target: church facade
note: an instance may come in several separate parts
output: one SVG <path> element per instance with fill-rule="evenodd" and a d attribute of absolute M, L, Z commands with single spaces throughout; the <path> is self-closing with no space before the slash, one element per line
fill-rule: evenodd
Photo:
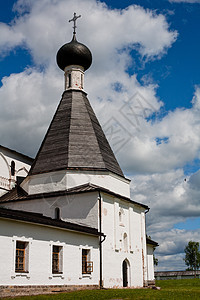
<path fill-rule="evenodd" d="M 0 198 L 0 265 L 3 271 L 0 272 L 0 285 L 7 286 L 74 286 L 117 288 L 122 287 L 144 287 L 154 282 L 153 250 L 158 244 L 146 237 L 145 215 L 150 209 L 145 205 L 130 199 L 130 181 L 124 175 L 106 138 L 87 97 L 84 87 L 84 73 L 90 66 L 92 62 L 92 54 L 88 48 L 77 41 L 74 23 L 74 32 L 72 41 L 61 47 L 57 54 L 57 64 L 65 73 L 65 90 L 42 144 L 26 178 L 14 188 Z M 74 22 L 78 18 L 74 15 Z"/>

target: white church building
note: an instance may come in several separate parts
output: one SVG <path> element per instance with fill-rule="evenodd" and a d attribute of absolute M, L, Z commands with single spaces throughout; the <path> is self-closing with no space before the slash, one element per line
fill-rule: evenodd
<path fill-rule="evenodd" d="M 17 159 L 9 158 L 7 166 L 8 171 L 6 176 L 2 167 L 2 156 L 0 151 L 0 176 L 8 178 L 12 184 L 0 199 L 0 293 L 23 287 L 23 289 L 48 292 L 59 289 L 66 290 L 71 287 L 82 288 L 99 288 L 143 287 L 154 283 L 153 249 L 159 244 L 146 237 L 145 215 L 149 210 L 148 206 L 134 201 L 130 197 L 130 180 L 125 177 L 105 136 L 87 97 L 84 87 L 84 73 L 90 66 L 92 62 L 92 56 L 90 51 L 87 47 L 76 40 L 75 26 L 76 16 L 74 13 L 74 32 L 72 41 L 62 46 L 57 53 L 57 64 L 65 73 L 65 89 L 57 109 L 35 159 L 30 168 L 31 159 L 19 154 Z M 16 182 L 16 171 L 23 169 L 25 180 Z M 10 161 L 14 161 L 17 168 L 12 165 Z"/>
<path fill-rule="evenodd" d="M 1 196 L 9 191 L 13 188 L 14 188 L 17 182 L 18 177 L 18 181 L 23 178 L 27 176 L 29 170 L 32 163 L 33 163 L 33 159 L 29 157 L 14 150 L 8 148 L 2 145 L 0 145 L 0 196 Z"/>

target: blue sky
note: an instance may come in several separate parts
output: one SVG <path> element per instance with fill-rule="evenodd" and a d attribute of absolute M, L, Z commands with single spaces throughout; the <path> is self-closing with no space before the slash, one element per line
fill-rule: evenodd
<path fill-rule="evenodd" d="M 0 143 L 34 157 L 42 140 L 62 93 L 63 87 L 63 74 L 57 67 L 55 61 L 56 52 L 63 43 L 71 40 L 71 27 L 68 22 L 74 11 L 83 16 L 78 23 L 78 39 L 89 46 L 93 54 L 93 64 L 86 74 L 86 89 L 92 104 L 112 146 L 122 168 L 127 176 L 132 179 L 132 199 L 147 204 L 151 209 L 147 217 L 148 232 L 160 245 L 157 254 L 159 261 L 158 269 L 162 270 L 173 269 L 184 269 L 183 252 L 186 241 L 199 240 L 200 232 L 200 139 L 199 135 L 200 125 L 200 40 L 199 36 L 200 20 L 200 1 L 170 1 L 166 0 L 114 1 L 97 2 L 93 0 L 47 0 L 44 6 L 42 1 L 15 0 L 0 0 L 0 82 L 0 99 L 1 103 L 0 122 Z M 119 152 L 106 131 L 107 126 L 114 120 L 118 120 L 124 141 Z M 129 117 L 127 108 L 134 108 L 135 125 Z M 138 109 L 138 102 L 143 105 Z M 124 119 L 124 112 L 128 114 Z"/>
<path fill-rule="evenodd" d="M 200 40 L 197 32 L 200 25 L 199 17 L 200 13 L 200 7 L 199 3 L 170 3 L 166 0 L 158 1 L 160 0 L 147 1 L 141 0 L 143 1 L 106 1 L 107 4 L 114 8 L 124 8 L 134 3 L 135 4 L 140 5 L 146 8 L 154 9 L 159 13 L 164 13 L 166 16 L 171 28 L 178 30 L 179 35 L 176 42 L 171 49 L 168 50 L 167 55 L 158 61 L 147 63 L 144 69 L 138 72 L 140 78 L 145 74 L 150 73 L 155 81 L 159 84 L 158 96 L 165 101 L 165 110 L 173 109 L 177 107 L 190 107 L 191 105 L 190 101 L 194 91 L 194 85 L 199 84 L 200 80 L 200 58 L 199 54 L 200 46 Z M 141 64 L 137 61 L 136 68 L 138 71 L 141 67 Z"/>

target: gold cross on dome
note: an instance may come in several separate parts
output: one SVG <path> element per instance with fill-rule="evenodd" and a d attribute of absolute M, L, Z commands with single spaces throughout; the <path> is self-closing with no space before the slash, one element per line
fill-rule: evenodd
<path fill-rule="evenodd" d="M 81 15 L 77 16 L 76 15 L 75 11 L 74 13 L 74 17 L 70 20 L 69 21 L 69 22 L 73 21 L 74 23 L 73 30 L 74 28 L 73 34 L 76 34 L 76 28 L 77 28 L 76 24 L 76 20 L 81 17 Z"/>

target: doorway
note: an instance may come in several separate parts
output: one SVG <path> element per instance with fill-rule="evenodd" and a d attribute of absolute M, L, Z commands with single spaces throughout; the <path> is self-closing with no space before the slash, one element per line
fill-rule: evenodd
<path fill-rule="evenodd" d="M 123 287 L 127 287 L 129 283 L 128 280 L 128 266 L 129 268 L 127 260 L 124 260 L 122 264 L 123 281 Z"/>

